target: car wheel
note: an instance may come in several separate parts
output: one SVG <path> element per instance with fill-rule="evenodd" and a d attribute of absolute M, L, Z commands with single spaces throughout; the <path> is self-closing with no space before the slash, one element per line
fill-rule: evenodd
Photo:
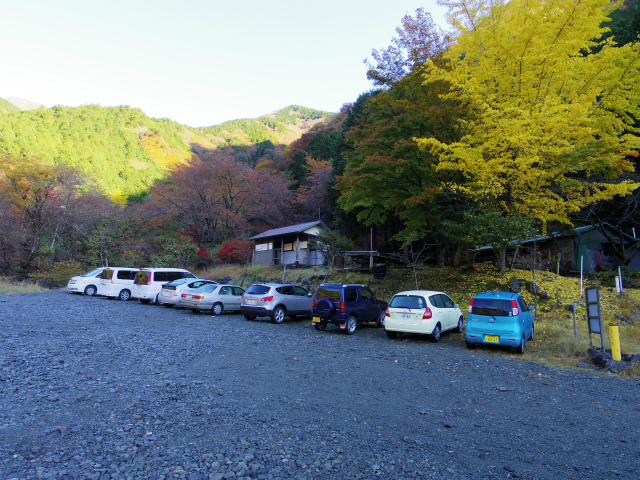
<path fill-rule="evenodd" d="M 118 297 L 121 301 L 126 301 L 130 300 L 131 296 L 131 292 L 127 289 L 124 289 L 120 291 Z"/>
<path fill-rule="evenodd" d="M 386 316 L 386 310 L 381 310 L 381 311 L 376 322 L 377 327 L 380 328 L 384 326 L 384 324 Z"/>
<path fill-rule="evenodd" d="M 532 329 L 530 338 L 529 340 L 533 342 L 534 340 L 535 335 L 534 334 L 535 330 L 535 326 L 533 325 L 532 324 Z"/>
<path fill-rule="evenodd" d="M 524 336 L 523 334 L 521 344 L 515 348 L 516 353 L 521 355 L 525 353 L 526 341 Z"/>
<path fill-rule="evenodd" d="M 462 333 L 464 329 L 464 324 L 463 317 L 460 317 L 458 322 L 456 330 L 458 333 Z"/>
<path fill-rule="evenodd" d="M 393 331 L 385 330 L 385 332 L 389 339 L 394 339 L 398 336 L 398 332 Z"/>
<path fill-rule="evenodd" d="M 327 322 L 315 322 L 314 325 L 315 329 L 319 331 L 323 331 L 325 330 L 327 326 Z"/>
<path fill-rule="evenodd" d="M 440 341 L 441 335 L 441 328 L 439 322 L 434 328 L 434 329 L 430 336 L 432 341 L 432 342 L 436 343 Z"/>
<path fill-rule="evenodd" d="M 211 311 L 212 315 L 216 316 L 222 314 L 223 310 L 223 304 L 219 303 L 216 303 L 212 306 Z"/>
<path fill-rule="evenodd" d="M 89 285 L 85 288 L 84 293 L 84 294 L 89 296 L 93 296 L 96 294 L 97 290 L 97 288 L 96 287 L 92 285 Z"/>
<path fill-rule="evenodd" d="M 314 308 L 312 313 L 317 316 L 321 318 L 326 319 L 331 317 L 335 311 L 335 306 L 334 302 L 328 299 L 324 298 L 318 301 Z"/>
<path fill-rule="evenodd" d="M 284 308 L 277 306 L 273 311 L 271 317 L 273 323 L 279 324 L 283 322 L 285 318 L 286 314 Z"/>
<path fill-rule="evenodd" d="M 253 320 L 257 317 L 253 315 L 244 314 L 244 318 L 247 320 Z"/>
<path fill-rule="evenodd" d="M 476 344 L 472 342 L 466 341 L 466 347 L 469 349 L 474 349 L 476 346 Z"/>
<path fill-rule="evenodd" d="M 349 315 L 346 320 L 345 325 L 346 323 L 345 333 L 348 335 L 353 335 L 355 332 L 357 328 L 357 320 L 353 315 Z"/>

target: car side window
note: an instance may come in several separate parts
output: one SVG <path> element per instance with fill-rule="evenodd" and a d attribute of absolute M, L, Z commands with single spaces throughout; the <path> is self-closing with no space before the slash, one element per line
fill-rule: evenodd
<path fill-rule="evenodd" d="M 429 297 L 429 299 L 432 305 L 433 306 L 437 308 L 444 308 L 444 304 L 440 295 L 433 295 Z"/>
<path fill-rule="evenodd" d="M 231 289 L 231 287 L 222 287 L 221 290 L 220 294 L 223 295 L 230 295 L 232 294 Z"/>
<path fill-rule="evenodd" d="M 445 308 L 454 308 L 454 303 L 447 295 L 443 294 L 441 294 L 440 297 L 441 297 Z"/>
<path fill-rule="evenodd" d="M 238 287 L 233 287 L 234 295 L 237 296 L 242 296 L 245 292 L 242 288 Z"/>
<path fill-rule="evenodd" d="M 308 292 L 308 291 L 301 287 L 297 286 L 295 286 L 294 289 L 296 295 L 301 296 L 307 296 Z"/>
<path fill-rule="evenodd" d="M 279 289 L 279 293 L 283 294 L 284 295 L 293 295 L 293 287 L 291 286 L 284 286 Z"/>
<path fill-rule="evenodd" d="M 525 302 L 523 298 L 524 297 L 519 297 L 518 300 L 519 305 L 522 312 L 528 311 L 528 307 Z"/>
<path fill-rule="evenodd" d="M 357 298 L 357 290 L 352 288 L 346 288 L 344 292 L 345 302 L 356 302 Z"/>
<path fill-rule="evenodd" d="M 373 301 L 373 295 L 371 291 L 367 289 L 361 289 L 360 291 L 363 302 L 364 301 L 370 302 Z"/>
<path fill-rule="evenodd" d="M 183 278 L 182 272 L 167 272 L 167 275 L 169 279 L 169 281 L 171 281 Z"/>
<path fill-rule="evenodd" d="M 156 282 L 169 282 L 167 281 L 173 280 L 168 278 L 167 272 L 163 272 L 157 271 L 154 273 L 153 280 Z"/>

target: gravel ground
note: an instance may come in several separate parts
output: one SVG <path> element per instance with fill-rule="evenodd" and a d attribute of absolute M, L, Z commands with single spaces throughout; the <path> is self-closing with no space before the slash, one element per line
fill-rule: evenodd
<path fill-rule="evenodd" d="M 310 319 L 288 320 L 282 325 L 247 320 L 236 314 L 217 317 L 186 311 L 51 291 L 43 293 L 0 297 L 0 479 L 70 478 L 111 479 L 140 478 L 167 479 L 394 478 L 479 479 L 636 479 L 640 477 L 640 382 L 587 371 L 557 370 L 526 361 L 489 354 L 487 350 L 465 350 L 460 334 L 445 334 L 438 345 L 416 335 L 389 340 L 380 328 L 361 326 L 353 337 L 330 327 L 322 334 L 313 328 Z"/>

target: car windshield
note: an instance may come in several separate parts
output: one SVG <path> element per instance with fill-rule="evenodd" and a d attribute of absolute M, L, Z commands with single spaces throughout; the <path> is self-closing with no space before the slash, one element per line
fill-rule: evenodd
<path fill-rule="evenodd" d="M 102 268 L 98 268 L 84 274 L 80 275 L 82 277 L 92 277 L 96 276 L 102 272 L 103 270 Z"/>
<path fill-rule="evenodd" d="M 265 294 L 269 292 L 270 288 L 269 286 L 261 285 L 252 285 L 246 292 L 246 294 L 250 294 L 259 295 Z"/>
<path fill-rule="evenodd" d="M 332 287 L 319 287 L 316 296 L 316 300 L 324 299 L 328 299 L 335 302 L 341 302 L 341 293 L 340 288 Z"/>
<path fill-rule="evenodd" d="M 411 295 L 395 295 L 388 306 L 391 308 L 398 308 L 421 309 L 426 309 L 426 303 L 423 297 L 419 296 Z"/>
<path fill-rule="evenodd" d="M 473 304 L 471 313 L 479 315 L 502 316 L 509 316 L 511 313 L 511 300 L 488 298 L 474 298 Z"/>
<path fill-rule="evenodd" d="M 187 278 L 179 278 L 181 279 L 174 280 L 166 284 L 168 286 L 178 286 L 188 282 L 191 279 Z"/>

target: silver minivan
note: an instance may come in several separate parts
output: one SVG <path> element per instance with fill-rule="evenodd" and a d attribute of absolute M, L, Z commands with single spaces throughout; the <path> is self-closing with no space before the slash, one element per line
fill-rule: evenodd
<path fill-rule="evenodd" d="M 121 300 L 126 301 L 130 299 L 132 294 L 132 289 L 135 277 L 139 270 L 138 268 L 116 267 L 109 267 L 102 271 L 96 294 L 110 298 L 117 298 Z"/>

